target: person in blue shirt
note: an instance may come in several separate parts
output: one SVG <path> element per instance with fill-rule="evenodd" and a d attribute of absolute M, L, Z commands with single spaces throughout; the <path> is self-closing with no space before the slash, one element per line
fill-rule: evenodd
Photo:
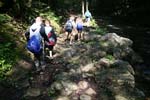
<path fill-rule="evenodd" d="M 33 23 L 29 28 L 25 34 L 25 36 L 27 40 L 27 48 L 33 55 L 34 53 L 34 63 L 37 71 L 40 71 L 41 69 L 40 65 L 42 61 L 41 58 L 43 48 L 42 43 L 42 39 L 46 40 L 47 41 L 48 41 L 47 36 L 45 34 L 44 26 L 42 20 L 42 18 L 41 17 L 37 17 Z"/>
<path fill-rule="evenodd" d="M 81 17 L 77 17 L 76 20 L 76 27 L 78 34 L 78 41 L 83 40 L 84 39 L 83 26 L 83 21 Z"/>
<path fill-rule="evenodd" d="M 89 10 L 87 10 L 84 15 L 85 15 L 85 19 L 87 26 L 89 26 L 92 16 Z"/>
<path fill-rule="evenodd" d="M 76 18 L 74 16 L 70 16 L 69 21 L 68 19 L 64 27 L 66 35 L 66 39 L 64 40 L 68 40 L 70 37 L 70 43 L 69 44 L 71 45 L 73 43 L 75 36 L 77 32 L 76 29 L 76 25 L 74 19 Z"/>

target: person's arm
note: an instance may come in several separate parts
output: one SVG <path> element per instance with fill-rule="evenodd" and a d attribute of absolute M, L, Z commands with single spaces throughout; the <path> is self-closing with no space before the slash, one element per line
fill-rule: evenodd
<path fill-rule="evenodd" d="M 52 32 L 52 36 L 55 40 L 57 43 L 57 37 L 55 33 L 55 31 L 52 27 L 51 34 Z"/>
<path fill-rule="evenodd" d="M 30 35 L 29 28 L 28 29 L 24 34 L 27 41 L 30 39 Z"/>
<path fill-rule="evenodd" d="M 76 24 L 77 23 L 73 22 L 72 21 L 73 29 L 75 32 L 76 33 L 77 33 Z"/>
<path fill-rule="evenodd" d="M 40 33 L 42 37 L 43 37 L 45 41 L 49 42 L 47 35 L 45 34 L 45 30 L 44 25 L 41 25 Z"/>

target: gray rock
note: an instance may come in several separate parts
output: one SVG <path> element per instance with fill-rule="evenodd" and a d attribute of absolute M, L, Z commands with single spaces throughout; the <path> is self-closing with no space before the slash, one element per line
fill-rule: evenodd
<path fill-rule="evenodd" d="M 26 88 L 30 86 L 28 79 L 26 79 L 24 80 L 20 82 L 19 81 L 20 87 Z"/>
<path fill-rule="evenodd" d="M 18 61 L 18 66 L 22 68 L 27 70 L 31 70 L 32 66 L 33 67 L 32 63 L 25 60 L 22 60 Z"/>
<path fill-rule="evenodd" d="M 72 82 L 68 80 L 67 82 L 67 80 L 63 81 L 64 80 L 59 80 L 58 82 L 54 82 L 51 86 L 50 91 L 54 91 L 53 95 L 54 94 L 58 94 L 57 93 L 56 91 L 60 91 L 61 95 L 66 96 L 70 95 L 75 91 L 79 88 L 78 87 L 77 84 Z"/>
<path fill-rule="evenodd" d="M 104 51 L 99 51 L 98 54 L 99 57 L 102 57 L 106 56 L 107 53 Z"/>
<path fill-rule="evenodd" d="M 86 89 L 89 85 L 90 84 L 86 81 L 80 81 L 78 84 L 79 89 Z"/>
<path fill-rule="evenodd" d="M 118 59 L 126 58 L 130 55 L 132 55 L 133 50 L 129 47 L 131 47 L 133 43 L 130 39 L 122 37 L 121 37 L 115 33 L 109 33 L 107 34 L 103 36 L 102 35 L 101 41 L 101 45 L 104 49 L 106 51 L 109 53 L 113 54 L 114 57 Z"/>
<path fill-rule="evenodd" d="M 77 84 L 69 81 L 62 81 L 62 83 L 63 87 L 67 89 L 68 87 L 68 90 L 74 91 L 78 89 L 78 88 Z"/>
<path fill-rule="evenodd" d="M 88 89 L 84 92 L 88 95 L 96 95 L 96 91 L 94 89 L 90 88 Z"/>
<path fill-rule="evenodd" d="M 84 66 L 81 66 L 81 71 L 84 72 L 95 71 L 97 69 L 95 68 L 93 63 L 90 63 Z"/>
<path fill-rule="evenodd" d="M 99 62 L 99 64 L 106 67 L 110 67 L 110 66 L 112 63 L 112 61 L 106 58 L 101 58 Z"/>
<path fill-rule="evenodd" d="M 128 100 L 128 98 L 124 98 L 126 97 L 120 95 L 116 95 L 115 98 L 115 100 Z"/>
<path fill-rule="evenodd" d="M 122 37 L 121 37 L 115 33 L 109 33 L 101 37 L 101 40 L 106 41 L 107 41 L 113 45 L 115 47 L 118 45 L 122 46 L 121 45 L 131 46 L 133 43 L 130 39 Z"/>
<path fill-rule="evenodd" d="M 56 90 L 62 90 L 63 89 L 63 85 L 59 82 L 55 82 L 53 85 Z"/>
<path fill-rule="evenodd" d="M 67 97 L 65 96 L 61 96 L 56 99 L 57 100 L 71 100 Z"/>
<path fill-rule="evenodd" d="M 121 46 L 123 47 L 119 47 L 113 48 L 112 52 L 113 50 L 113 56 L 118 59 L 127 58 L 129 57 L 127 56 L 132 56 L 133 51 L 130 47 L 126 46 L 125 47 Z"/>
<path fill-rule="evenodd" d="M 76 49 L 69 48 L 69 49 L 64 50 L 63 54 L 65 58 L 69 58 L 74 56 L 77 52 L 76 53 Z"/>
<path fill-rule="evenodd" d="M 119 69 L 123 71 L 123 70 L 127 70 L 128 71 L 133 75 L 135 74 L 134 70 L 131 65 L 127 62 L 122 60 L 116 60 L 113 64 L 113 66 L 118 68 Z"/>
<path fill-rule="evenodd" d="M 70 99 L 73 100 L 78 100 L 80 99 L 76 96 L 74 96 Z"/>
<path fill-rule="evenodd" d="M 68 88 L 64 88 L 66 89 L 61 90 L 61 95 L 66 96 L 68 96 L 72 94 L 74 92 L 70 89 Z"/>
<path fill-rule="evenodd" d="M 88 95 L 84 94 L 80 96 L 80 100 L 92 100 L 92 97 Z"/>
<path fill-rule="evenodd" d="M 29 88 L 26 93 L 25 96 L 26 97 L 37 97 L 41 95 L 41 90 L 37 88 Z"/>
<path fill-rule="evenodd" d="M 102 36 L 100 35 L 94 34 L 88 33 L 87 35 L 86 33 L 84 37 L 86 41 L 95 40 L 93 39 L 98 39 Z"/>

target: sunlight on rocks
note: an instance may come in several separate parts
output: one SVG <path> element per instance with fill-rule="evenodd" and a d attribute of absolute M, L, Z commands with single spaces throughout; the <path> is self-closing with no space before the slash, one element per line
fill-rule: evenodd
<path fill-rule="evenodd" d="M 128 99 L 120 95 L 116 95 L 115 98 L 115 100 L 128 100 Z"/>
<path fill-rule="evenodd" d="M 67 97 L 62 97 L 64 96 L 58 98 L 55 100 L 71 100 Z"/>
<path fill-rule="evenodd" d="M 94 71 L 97 69 L 95 68 L 93 63 L 89 63 L 91 64 L 87 64 L 86 66 L 81 66 L 81 71 L 84 72 L 88 72 L 91 71 L 89 72 Z"/>
<path fill-rule="evenodd" d="M 96 95 L 96 91 L 94 89 L 90 88 L 86 90 L 85 93 L 89 95 Z"/>
<path fill-rule="evenodd" d="M 29 88 L 27 91 L 26 95 L 25 96 L 29 97 L 27 96 L 32 97 L 36 97 L 40 95 L 41 95 L 41 93 L 40 89 L 36 88 Z"/>
<path fill-rule="evenodd" d="M 88 88 L 89 85 L 88 82 L 84 81 L 80 81 L 78 84 L 78 86 L 80 89 L 84 89 Z"/>
<path fill-rule="evenodd" d="M 92 100 L 91 96 L 84 94 L 80 96 L 80 100 Z"/>

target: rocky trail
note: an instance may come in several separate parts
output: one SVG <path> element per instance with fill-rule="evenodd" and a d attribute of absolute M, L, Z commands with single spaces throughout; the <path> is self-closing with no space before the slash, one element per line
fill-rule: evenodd
<path fill-rule="evenodd" d="M 28 100 L 144 100 L 145 96 L 143 92 L 136 88 L 135 83 L 135 79 L 134 77 L 135 73 L 131 64 L 136 65 L 142 61 L 138 55 L 133 51 L 131 47 L 133 42 L 129 39 L 121 37 L 114 33 L 109 33 L 102 36 L 94 33 L 94 29 L 89 29 L 85 31 L 85 41 L 76 41 L 70 46 L 68 41 L 64 42 L 64 34 L 59 34 L 57 44 L 54 49 L 55 54 L 53 59 L 46 59 L 46 65 L 45 69 L 41 72 L 37 73 L 32 70 L 33 64 L 26 60 L 22 60 L 18 62 L 17 66 L 14 71 L 13 77 L 19 80 L 18 86 L 22 91 L 20 96 L 16 96 L 10 100 L 21 100 L 19 99 Z M 18 95 L 18 93 L 15 94 Z"/>
<path fill-rule="evenodd" d="M 87 71 L 91 69 L 91 68 L 90 67 L 94 65 L 92 64 L 87 65 L 87 68 L 83 68 L 83 69 L 79 67 L 81 62 L 80 63 L 77 61 L 75 60 L 80 60 L 80 55 L 86 51 L 86 47 L 83 42 L 76 41 L 71 45 L 70 46 L 69 41 L 64 41 L 65 36 L 63 35 L 65 34 L 62 34 L 58 36 L 58 40 L 57 45 L 56 45 L 54 50 L 55 54 L 54 55 L 54 59 L 46 59 L 46 66 L 45 70 L 39 73 L 31 73 L 30 82 L 30 87 L 27 91 L 27 94 L 25 95 L 28 99 L 37 100 L 45 99 L 48 100 L 54 99 L 55 100 L 57 96 L 57 100 L 78 100 L 79 98 L 82 100 L 98 100 L 96 99 L 97 95 L 97 84 L 94 78 L 93 77 L 95 76 L 91 76 L 87 77 L 82 70 L 85 71 L 83 70 Z M 86 62 L 82 64 L 85 64 L 89 62 L 85 60 L 89 60 L 89 58 L 85 58 L 85 59 L 81 61 L 85 61 Z M 85 46 L 82 48 L 83 44 Z M 94 69 L 92 69 L 92 70 L 96 70 Z M 33 91 L 33 95 L 32 93 Z"/>

